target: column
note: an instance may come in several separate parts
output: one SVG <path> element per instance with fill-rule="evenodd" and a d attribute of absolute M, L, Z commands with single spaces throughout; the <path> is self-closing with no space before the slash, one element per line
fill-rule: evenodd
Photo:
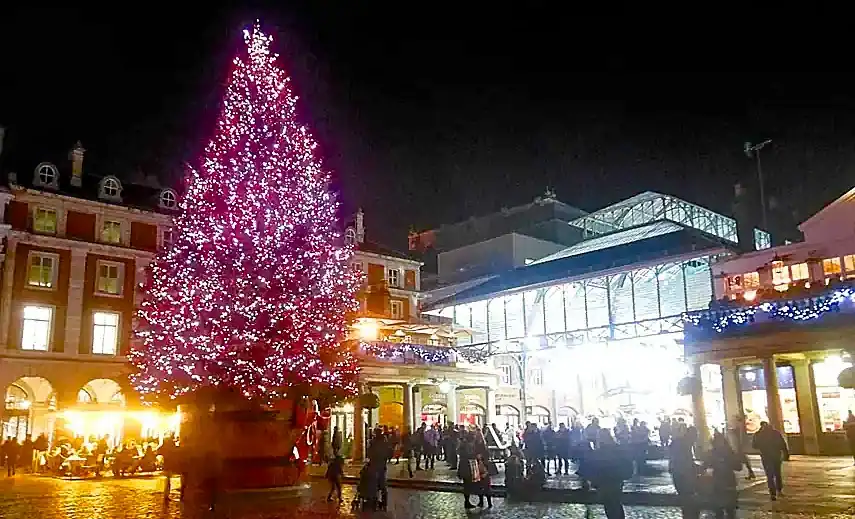
<path fill-rule="evenodd" d="M 413 404 L 413 386 L 409 383 L 403 383 L 403 426 L 411 431 L 414 429 Z"/>
<path fill-rule="evenodd" d="M 783 423 L 781 405 L 778 387 L 778 381 L 775 361 L 773 357 L 769 356 L 762 359 L 762 363 L 766 387 L 767 409 L 767 414 L 769 418 L 769 422 L 774 428 L 783 433 Z"/>
<path fill-rule="evenodd" d="M 72 248 L 71 253 L 71 259 L 67 310 L 66 315 L 64 351 L 74 354 L 78 353 L 80 349 L 81 326 L 83 325 L 83 303 L 86 262 L 86 250 L 82 249 Z"/>
<path fill-rule="evenodd" d="M 558 417 L 558 399 L 557 392 L 553 389 L 550 393 L 550 411 L 551 415 L 550 418 L 550 422 L 552 426 L 557 428 L 559 422 Z"/>
<path fill-rule="evenodd" d="M 791 362 L 794 371 L 795 387 L 800 429 L 804 445 L 805 454 L 812 455 L 820 455 L 820 438 L 821 432 L 817 418 L 818 414 L 815 388 L 811 380 L 810 369 L 810 363 L 808 359 L 798 359 Z"/>
<path fill-rule="evenodd" d="M 446 407 L 446 418 L 448 423 L 457 424 L 460 418 L 458 410 L 457 399 L 457 390 L 456 386 L 452 386 L 447 394 Z"/>
<path fill-rule="evenodd" d="M 703 397 L 703 390 L 701 384 L 702 379 L 701 374 L 701 364 L 694 364 L 693 369 L 693 376 L 698 382 L 696 387 L 692 394 L 692 402 L 694 418 L 694 424 L 698 432 L 698 446 L 702 452 L 706 451 L 709 446 L 710 435 L 707 423 L 705 407 Z"/>
<path fill-rule="evenodd" d="M 9 335 L 12 307 L 11 309 L 14 278 L 14 272 L 17 242 L 10 239 L 7 244 L 5 254 L 3 269 L 2 300 L 0 300 L 0 343 L 4 347 L 9 347 L 14 348 L 18 347 L 17 341 L 10 340 Z"/>
<path fill-rule="evenodd" d="M 421 424 L 421 417 L 423 406 L 421 391 L 419 391 L 419 386 L 416 384 L 412 386 L 413 394 L 413 408 L 414 414 L 413 418 L 414 424 L 414 429 L 419 427 Z"/>
<path fill-rule="evenodd" d="M 353 444 L 351 451 L 351 459 L 355 462 L 361 462 L 364 457 L 364 427 L 363 410 L 358 396 L 354 402 Z"/>
<path fill-rule="evenodd" d="M 743 415 L 741 397 L 738 379 L 738 365 L 731 361 L 722 361 L 721 368 L 723 384 L 723 394 L 726 422 L 728 425 L 728 434 L 732 425 L 738 422 L 734 419 Z M 737 438 L 729 438 L 731 445 L 736 445 Z"/>
<path fill-rule="evenodd" d="M 495 408 L 495 393 L 494 389 L 487 387 L 485 390 L 485 405 L 486 409 L 485 422 L 489 425 L 494 423 L 496 419 Z"/>

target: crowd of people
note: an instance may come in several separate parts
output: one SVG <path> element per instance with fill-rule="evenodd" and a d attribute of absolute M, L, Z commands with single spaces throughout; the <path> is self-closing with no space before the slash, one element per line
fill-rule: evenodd
<path fill-rule="evenodd" d="M 113 442 L 108 434 L 99 438 L 90 437 L 58 438 L 52 442 L 43 434 L 34 439 L 26 438 L 22 443 L 13 437 L 8 437 L 0 447 L 0 460 L 7 471 L 7 476 L 12 476 L 22 469 L 27 472 L 76 477 L 99 476 L 108 471 L 117 478 L 138 473 L 149 473 L 161 470 L 167 456 L 172 457 L 174 442 L 168 437 L 163 440 L 150 439 L 139 443 L 133 440 Z"/>

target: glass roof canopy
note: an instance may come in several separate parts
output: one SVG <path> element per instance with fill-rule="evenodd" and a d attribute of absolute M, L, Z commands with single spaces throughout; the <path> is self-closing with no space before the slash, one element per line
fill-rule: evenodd
<path fill-rule="evenodd" d="M 586 238 L 598 236 L 656 221 L 667 220 L 702 231 L 734 243 L 738 243 L 737 225 L 735 220 L 672 196 L 647 191 L 569 222 L 571 225 L 581 228 Z"/>
<path fill-rule="evenodd" d="M 669 221 L 656 221 L 646 225 L 617 231 L 609 234 L 588 239 L 532 263 L 538 264 L 608 248 L 614 247 L 641 240 L 675 232 L 685 228 Z"/>

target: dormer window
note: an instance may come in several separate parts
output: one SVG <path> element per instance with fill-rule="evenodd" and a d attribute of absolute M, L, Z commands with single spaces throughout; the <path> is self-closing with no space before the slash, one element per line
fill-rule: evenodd
<path fill-rule="evenodd" d="M 356 231 L 353 227 L 348 227 L 345 231 L 345 235 L 344 240 L 347 245 L 354 245 L 356 242 Z"/>
<path fill-rule="evenodd" d="M 177 205 L 177 198 L 176 193 L 170 189 L 166 189 L 161 192 L 159 199 L 159 204 L 161 208 L 168 209 L 175 209 Z"/>
<path fill-rule="evenodd" d="M 56 166 L 50 163 L 41 163 L 36 167 L 34 179 L 34 186 L 53 189 L 58 189 L 59 174 Z"/>
<path fill-rule="evenodd" d="M 115 177 L 109 176 L 104 178 L 101 182 L 99 196 L 103 200 L 105 200 L 121 202 L 121 195 L 122 187 L 120 181 Z"/>

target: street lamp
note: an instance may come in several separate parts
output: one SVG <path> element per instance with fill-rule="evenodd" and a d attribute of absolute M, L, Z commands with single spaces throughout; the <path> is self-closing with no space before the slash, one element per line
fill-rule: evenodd
<path fill-rule="evenodd" d="M 753 144 L 750 142 L 745 142 L 744 147 L 744 152 L 749 158 L 754 157 L 756 158 L 758 179 L 759 183 L 759 189 L 761 208 L 761 220 L 764 231 L 769 232 L 767 221 L 767 213 L 765 195 L 764 185 L 760 155 L 760 151 L 764 147 L 772 142 L 770 138 L 758 144 Z"/>

